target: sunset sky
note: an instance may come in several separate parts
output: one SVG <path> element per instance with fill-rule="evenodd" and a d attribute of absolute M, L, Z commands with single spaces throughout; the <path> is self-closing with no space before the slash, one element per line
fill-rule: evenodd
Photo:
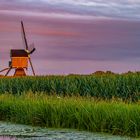
<path fill-rule="evenodd" d="M 56 74 L 67 74 L 72 73 L 87 74 L 92 73 L 98 70 L 104 70 L 102 71 L 110 70 L 114 72 L 126 72 L 130 70 L 133 71 L 140 71 L 140 0 L 0 0 L 0 69 L 6 68 L 10 59 L 10 49 L 24 48 L 23 42 L 21 36 L 21 28 L 20 21 L 23 20 L 29 44 L 34 43 L 37 50 L 32 56 L 32 58 L 36 73 L 39 75 Z"/>

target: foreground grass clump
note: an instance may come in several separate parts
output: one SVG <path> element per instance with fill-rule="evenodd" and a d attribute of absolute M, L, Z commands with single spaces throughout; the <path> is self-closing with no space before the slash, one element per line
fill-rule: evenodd
<path fill-rule="evenodd" d="M 109 100 L 104 101 L 102 100 L 95 100 L 94 98 L 72 97 L 67 97 L 47 96 L 42 94 L 38 94 L 26 93 L 27 95 L 15 96 L 8 94 L 0 95 L 0 119 L 5 121 L 9 121 L 19 123 L 33 125 L 37 125 L 45 127 L 62 128 L 69 128 L 89 131 L 96 132 L 108 132 L 114 134 L 127 135 L 137 137 L 135 136 L 140 136 L 140 108 L 139 103 L 131 104 L 133 103 L 125 103 L 121 101 Z"/>
<path fill-rule="evenodd" d="M 114 98 L 120 98 L 124 100 L 129 100 L 136 101 L 140 99 L 140 73 L 117 74 L 110 74 L 104 73 L 106 74 L 102 74 L 82 75 L 78 75 L 58 76 L 40 76 L 36 77 L 10 78 L 0 78 L 0 93 L 5 93 L 20 94 L 31 91 L 32 92 L 42 92 L 45 94 L 51 95 L 54 93 L 58 95 L 71 96 L 77 96 L 77 94 L 81 96 L 90 96 L 98 98 L 109 99 L 116 97 Z"/>

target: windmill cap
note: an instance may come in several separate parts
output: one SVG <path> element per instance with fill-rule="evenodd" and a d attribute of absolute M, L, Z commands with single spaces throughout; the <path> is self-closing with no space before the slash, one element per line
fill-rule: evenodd
<path fill-rule="evenodd" d="M 25 50 L 13 49 L 11 51 L 11 57 L 28 57 L 28 54 Z"/>

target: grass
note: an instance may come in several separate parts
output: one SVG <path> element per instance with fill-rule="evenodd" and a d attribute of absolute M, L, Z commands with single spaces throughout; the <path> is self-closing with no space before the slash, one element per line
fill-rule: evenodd
<path fill-rule="evenodd" d="M 70 128 L 74 129 L 90 131 L 95 132 L 106 132 L 119 135 L 125 135 L 137 137 L 140 136 L 140 107 L 139 102 L 135 103 L 129 103 L 118 100 L 113 99 L 109 100 L 96 99 L 87 97 L 76 96 L 70 97 L 65 97 L 61 96 L 59 97 L 56 95 L 50 96 L 39 93 L 34 94 L 31 92 L 19 96 L 17 95 L 15 96 L 11 94 L 6 94 L 0 95 L 0 119 L 4 121 L 9 121 L 17 123 L 33 125 L 41 126 L 45 127 L 62 128 Z"/>
<path fill-rule="evenodd" d="M 116 74 L 103 74 L 83 75 L 79 75 L 59 76 L 42 76 L 34 77 L 14 78 L 0 78 L 0 93 L 11 93 L 15 95 L 16 94 L 22 94 L 30 91 L 34 93 L 37 92 L 41 92 L 45 94 L 50 95 L 54 94 L 66 96 L 78 96 L 76 95 L 85 96 L 89 96 L 99 98 L 107 99 L 116 98 L 120 98 L 124 100 L 129 100 L 136 101 L 140 99 L 140 73 L 131 73 L 127 74 L 120 74 L 122 75 Z"/>
<path fill-rule="evenodd" d="M 0 120 L 8 121 L 25 124 L 34 125 L 38 125 L 47 127 L 60 128 L 68 128 L 91 131 L 94 132 L 106 132 L 114 134 L 127 135 L 136 137 L 140 136 L 140 109 L 139 105 L 140 97 L 140 73 L 135 73 L 122 74 L 102 73 L 98 73 L 90 75 L 79 75 L 57 76 L 48 76 L 26 77 L 23 78 L 19 77 L 14 78 L 6 77 L 8 78 L 0 77 Z"/>

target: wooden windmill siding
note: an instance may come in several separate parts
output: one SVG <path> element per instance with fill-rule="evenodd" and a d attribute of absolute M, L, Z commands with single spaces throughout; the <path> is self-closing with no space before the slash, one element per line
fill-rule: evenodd
<path fill-rule="evenodd" d="M 11 67 L 14 68 L 27 68 L 28 66 L 28 53 L 24 50 L 11 50 Z"/>

